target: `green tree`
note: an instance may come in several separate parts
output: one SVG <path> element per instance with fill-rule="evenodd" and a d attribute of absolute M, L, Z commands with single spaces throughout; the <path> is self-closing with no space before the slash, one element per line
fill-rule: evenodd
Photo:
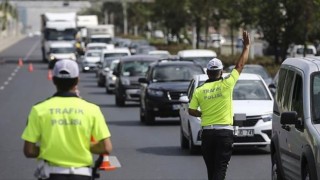
<path fill-rule="evenodd" d="M 8 23 L 11 19 L 16 20 L 18 20 L 18 14 L 16 8 L 11 4 L 10 4 L 9 0 L 5 0 L 0 3 L 0 11 L 2 14 L 1 18 L 0 16 L 1 25 L 1 29 L 2 31 L 7 29 Z"/>

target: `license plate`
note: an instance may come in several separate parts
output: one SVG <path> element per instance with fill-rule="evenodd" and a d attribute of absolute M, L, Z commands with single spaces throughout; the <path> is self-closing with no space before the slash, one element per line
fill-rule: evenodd
<path fill-rule="evenodd" d="M 175 104 L 172 106 L 173 110 L 177 110 L 180 109 L 181 105 L 179 104 Z"/>
<path fill-rule="evenodd" d="M 254 136 L 254 129 L 238 129 L 240 130 L 236 130 L 238 131 L 236 135 L 236 136 L 241 137 L 250 137 Z"/>

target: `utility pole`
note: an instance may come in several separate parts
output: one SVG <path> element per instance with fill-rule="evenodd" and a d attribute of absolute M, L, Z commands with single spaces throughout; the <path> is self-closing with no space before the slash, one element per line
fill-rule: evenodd
<path fill-rule="evenodd" d="M 122 0 L 123 15 L 123 19 L 124 17 L 123 21 L 124 35 L 127 35 L 128 33 L 128 26 L 127 11 L 127 2 L 126 0 Z"/>

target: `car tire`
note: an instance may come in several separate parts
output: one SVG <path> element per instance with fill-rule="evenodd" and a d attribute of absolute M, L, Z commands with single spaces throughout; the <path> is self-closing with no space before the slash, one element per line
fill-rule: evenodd
<path fill-rule="evenodd" d="M 125 105 L 125 101 L 120 97 L 116 94 L 115 97 L 115 102 L 117 106 L 122 107 Z"/>
<path fill-rule="evenodd" d="M 192 133 L 190 126 L 189 124 L 189 137 L 188 139 L 189 143 L 188 141 L 189 149 L 190 154 L 195 154 L 199 152 L 199 147 L 198 147 L 195 145 L 194 145 Z"/>
<path fill-rule="evenodd" d="M 145 111 L 144 117 L 145 115 L 145 123 L 148 125 L 150 125 L 154 124 L 155 120 L 155 116 L 154 115 L 151 111 L 145 110 L 144 113 Z"/>
<path fill-rule="evenodd" d="M 312 179 L 311 176 L 311 172 L 309 167 L 308 164 L 305 164 L 304 168 L 303 166 L 303 171 L 301 172 L 303 172 L 302 176 L 302 180 L 311 180 Z"/>
<path fill-rule="evenodd" d="M 189 141 L 188 140 L 183 133 L 182 127 L 180 124 L 180 145 L 182 149 L 188 149 L 189 145 Z"/>
<path fill-rule="evenodd" d="M 271 171 L 272 180 L 282 180 L 284 179 L 282 174 L 279 168 L 280 168 L 279 162 L 277 158 L 276 152 L 272 154 L 272 165 L 271 169 L 272 173 Z"/>
<path fill-rule="evenodd" d="M 106 86 L 106 93 L 108 94 L 112 94 L 113 91 L 109 89 L 107 85 Z"/>
<path fill-rule="evenodd" d="M 102 80 L 101 79 L 100 74 L 98 77 L 97 83 L 98 87 L 104 87 L 104 84 Z"/>

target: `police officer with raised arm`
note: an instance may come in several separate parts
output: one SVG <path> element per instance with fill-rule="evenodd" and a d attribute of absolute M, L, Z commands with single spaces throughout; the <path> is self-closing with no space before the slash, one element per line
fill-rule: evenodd
<path fill-rule="evenodd" d="M 230 74 L 230 75 L 224 78 L 222 77 L 223 69 L 223 64 L 218 58 L 212 58 L 207 65 L 207 70 L 208 80 L 201 86 L 197 88 L 193 94 L 189 107 L 189 114 L 196 117 L 201 117 L 202 134 L 201 138 L 202 142 L 201 148 L 202 154 L 207 168 L 208 180 L 225 180 L 227 168 L 231 158 L 233 145 L 233 113 L 232 96 L 234 87 L 244 66 L 247 61 L 249 52 L 250 42 L 249 35 L 245 30 L 243 33 L 243 49 L 241 54 L 236 63 L 235 67 Z M 199 106 L 201 110 L 198 110 Z"/>
<path fill-rule="evenodd" d="M 81 98 L 77 94 L 77 86 L 79 79 L 79 70 L 78 65 L 75 61 L 66 59 L 57 61 L 53 70 L 53 82 L 56 87 L 57 91 L 53 96 L 33 106 L 28 117 L 27 125 L 23 132 L 22 137 L 24 141 L 24 147 L 23 152 L 27 158 L 38 158 L 38 167 L 34 175 L 39 179 L 58 180 L 90 180 L 92 175 L 92 168 L 93 162 L 92 153 L 99 154 L 109 154 L 112 150 L 111 136 L 103 115 L 100 109 L 97 105 L 90 103 Z M 91 138 L 94 138 L 96 143 L 91 142 Z"/>

